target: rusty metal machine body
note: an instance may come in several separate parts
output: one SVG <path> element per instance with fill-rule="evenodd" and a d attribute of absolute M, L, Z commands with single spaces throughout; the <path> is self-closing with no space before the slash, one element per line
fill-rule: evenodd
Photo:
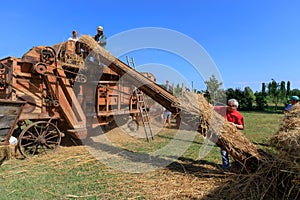
<path fill-rule="evenodd" d="M 21 153 L 25 156 L 28 154 L 36 154 L 55 149 L 60 143 L 63 132 L 73 132 L 78 137 L 86 135 L 87 130 L 85 125 L 86 119 L 82 110 L 76 99 L 72 86 L 72 81 L 66 74 L 63 68 L 56 59 L 56 53 L 52 47 L 40 46 L 31 49 L 21 58 L 8 57 L 0 60 L 0 67 L 1 71 L 0 78 L 1 83 L 0 88 L 0 99 L 3 101 L 1 110 L 6 107 L 11 103 L 20 101 L 24 103 L 21 111 L 11 124 L 14 131 L 8 131 L 5 143 L 12 137 L 18 138 L 18 145 Z M 6 119 L 9 115 L 5 114 Z M 0 127 L 1 130 L 5 127 Z"/>
<path fill-rule="evenodd" d="M 126 83 L 121 85 L 118 83 L 119 75 L 108 68 L 103 68 L 102 75 L 96 84 L 91 85 L 86 81 L 89 76 L 99 72 L 80 73 L 80 68 L 76 67 L 78 63 L 74 63 L 74 58 L 70 64 L 64 59 L 58 57 L 57 53 L 65 57 L 75 56 L 79 63 L 83 60 L 73 50 L 72 40 L 62 44 L 64 52 L 48 46 L 42 46 L 34 47 L 24 54 L 22 58 L 8 57 L 0 60 L 0 89 L 1 113 L 4 120 L 10 118 L 9 122 L 10 128 L 7 127 L 7 123 L 0 127 L 0 132 L 7 137 L 2 140 L 3 144 L 7 144 L 10 137 L 14 137 L 18 138 L 18 147 L 24 156 L 40 153 L 55 149 L 60 144 L 61 138 L 65 133 L 79 139 L 87 138 L 87 129 L 93 127 L 101 125 L 106 125 L 113 121 L 116 115 L 125 116 L 136 115 L 138 112 L 136 102 L 133 97 L 132 86 Z M 80 96 L 82 90 L 86 91 L 91 90 L 84 93 L 83 101 Z M 10 107 L 13 102 L 15 106 L 14 110 Z M 10 111 L 16 113 L 11 117 Z M 80 86 L 76 89 L 74 86 Z"/>

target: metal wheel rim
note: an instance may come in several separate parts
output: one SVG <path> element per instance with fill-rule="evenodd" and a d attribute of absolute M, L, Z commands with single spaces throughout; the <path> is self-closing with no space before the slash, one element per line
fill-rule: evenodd
<path fill-rule="evenodd" d="M 54 124 L 44 121 L 40 121 L 29 125 L 23 130 L 19 136 L 18 145 L 19 150 L 21 154 L 25 157 L 28 157 L 40 154 L 46 154 L 47 152 L 56 150 L 60 143 L 61 139 L 61 135 L 59 130 Z"/>

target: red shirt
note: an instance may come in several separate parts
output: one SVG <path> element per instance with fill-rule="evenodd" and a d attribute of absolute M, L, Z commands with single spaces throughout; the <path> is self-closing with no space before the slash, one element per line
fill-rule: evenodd
<path fill-rule="evenodd" d="M 228 122 L 232 122 L 232 123 L 240 125 L 244 125 L 244 120 L 242 115 L 239 111 L 235 110 L 231 111 L 233 112 L 227 112 L 226 114 L 226 118 Z"/>
<path fill-rule="evenodd" d="M 226 111 L 226 106 L 214 106 L 214 110 L 219 114 L 225 117 Z"/>

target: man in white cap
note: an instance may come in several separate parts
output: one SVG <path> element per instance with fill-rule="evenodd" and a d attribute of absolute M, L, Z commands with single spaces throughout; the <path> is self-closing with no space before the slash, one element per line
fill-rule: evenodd
<path fill-rule="evenodd" d="M 107 39 L 105 35 L 103 33 L 103 28 L 102 26 L 98 26 L 97 31 L 97 33 L 94 37 L 95 41 L 102 47 L 105 48 L 106 44 L 106 39 Z"/>

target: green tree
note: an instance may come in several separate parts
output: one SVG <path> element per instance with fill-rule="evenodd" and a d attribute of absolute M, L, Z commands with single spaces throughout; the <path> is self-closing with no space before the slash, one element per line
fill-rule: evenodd
<path fill-rule="evenodd" d="M 224 90 L 220 88 L 223 84 L 223 83 L 218 81 L 214 75 L 213 75 L 208 79 L 210 80 L 205 81 L 205 82 L 207 89 L 206 89 L 208 93 L 209 93 L 209 97 L 208 99 L 211 103 L 212 105 L 216 105 L 221 103 L 221 104 L 225 102 L 225 92 Z"/>
<path fill-rule="evenodd" d="M 300 97 L 300 90 L 298 89 L 293 89 L 292 91 L 291 89 L 290 96 L 296 95 Z"/>
<path fill-rule="evenodd" d="M 238 99 L 239 105 L 240 110 L 246 110 L 247 108 L 247 102 L 246 100 L 244 91 L 239 88 L 235 89 L 235 96 L 232 98 L 235 98 L 237 101 Z"/>
<path fill-rule="evenodd" d="M 245 105 L 245 109 L 249 110 L 253 110 L 253 104 L 255 100 L 256 97 L 255 96 L 253 92 L 249 86 L 248 86 L 246 87 L 245 87 L 244 91 Z"/>
<path fill-rule="evenodd" d="M 268 106 L 267 102 L 267 98 L 266 85 L 263 81 L 262 85 L 262 89 L 261 92 L 256 92 L 255 94 L 256 100 L 255 98 L 256 105 L 256 109 L 259 110 L 263 110 L 261 111 L 266 110 L 264 109 Z"/>
<path fill-rule="evenodd" d="M 226 98 L 228 99 L 235 98 L 236 94 L 235 96 L 235 92 L 233 88 L 230 88 L 226 90 Z"/>
<path fill-rule="evenodd" d="M 235 99 L 239 102 L 239 109 L 244 110 L 251 110 L 253 106 L 251 105 L 253 104 L 255 99 L 255 94 L 254 96 L 253 92 L 250 87 L 245 87 L 245 89 L 244 91 L 239 88 L 237 88 L 234 90 L 231 88 L 227 89 L 226 92 L 226 96 L 227 100 L 230 99 L 234 98 Z"/>
<path fill-rule="evenodd" d="M 284 103 L 286 103 L 286 92 L 285 81 L 281 81 L 280 85 L 279 98 L 279 102 Z"/>
<path fill-rule="evenodd" d="M 255 98 L 256 105 L 256 109 L 259 110 L 263 111 L 268 106 L 267 103 L 266 97 L 266 93 L 260 92 L 256 92 L 255 94 L 256 100 Z"/>
<path fill-rule="evenodd" d="M 291 89 L 290 86 L 291 84 L 289 80 L 287 83 L 286 96 L 287 98 L 290 94 Z"/>
<path fill-rule="evenodd" d="M 274 105 L 275 112 L 277 109 L 278 103 L 279 101 L 280 91 L 279 87 L 281 86 L 273 79 L 272 80 L 268 85 L 268 90 L 269 88 L 268 92 L 269 96 L 271 99 L 272 103 L 274 103 L 275 107 Z"/>
<path fill-rule="evenodd" d="M 267 95 L 266 90 L 266 84 L 264 83 L 262 83 L 262 92 L 261 90 L 262 94 Z"/>
<path fill-rule="evenodd" d="M 177 83 L 175 88 L 174 89 L 174 94 L 175 96 L 179 96 L 181 93 L 181 88 L 179 84 L 180 83 Z"/>

